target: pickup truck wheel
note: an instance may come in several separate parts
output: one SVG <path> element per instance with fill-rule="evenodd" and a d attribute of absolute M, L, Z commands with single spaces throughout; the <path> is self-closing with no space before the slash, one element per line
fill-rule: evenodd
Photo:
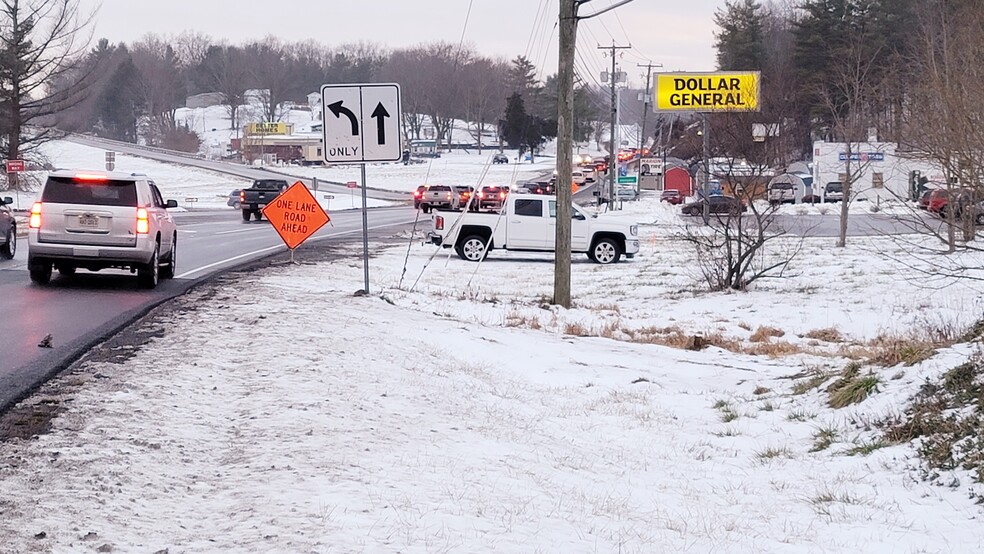
<path fill-rule="evenodd" d="M 614 239 L 608 238 L 601 238 L 593 246 L 590 253 L 592 261 L 605 265 L 618 262 L 622 254 L 621 247 Z"/>
<path fill-rule="evenodd" d="M 471 235 L 460 241 L 456 247 L 456 251 L 460 258 L 467 261 L 477 262 L 483 260 L 487 255 L 487 248 L 486 239 L 478 235 Z"/>
<path fill-rule="evenodd" d="M 243 209 L 242 211 L 242 215 L 243 221 L 249 221 L 252 213 L 251 211 L 247 209 Z"/>

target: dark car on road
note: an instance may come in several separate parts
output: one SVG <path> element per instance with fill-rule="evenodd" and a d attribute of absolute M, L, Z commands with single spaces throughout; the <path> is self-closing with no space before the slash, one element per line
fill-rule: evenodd
<path fill-rule="evenodd" d="M 747 211 L 747 206 L 738 199 L 734 197 L 719 195 L 708 196 L 707 201 L 709 208 L 709 213 L 714 214 L 722 214 L 737 215 L 743 212 Z M 705 201 L 703 199 L 687 204 L 682 207 L 682 214 L 687 215 L 698 216 L 703 214 Z"/>
<path fill-rule="evenodd" d="M 504 186 L 492 186 L 486 185 L 481 188 L 478 197 L 478 204 L 480 209 L 488 209 L 499 210 L 503 205 L 505 200 L 508 195 L 509 191 L 508 187 Z"/>
<path fill-rule="evenodd" d="M 414 208 L 419 210 L 424 194 L 427 189 L 427 185 L 421 185 L 416 188 L 413 194 Z"/>
<path fill-rule="evenodd" d="M 12 259 L 16 252 L 16 223 L 13 215 L 9 207 L 13 202 L 12 197 L 5 197 L 0 200 L 0 258 L 7 259 Z"/>
<path fill-rule="evenodd" d="M 661 193 L 660 200 L 662 202 L 666 202 L 672 205 L 676 205 L 680 204 L 684 202 L 684 198 L 680 191 L 671 189 L 669 190 L 665 190 Z"/>
<path fill-rule="evenodd" d="M 503 153 L 498 153 L 493 156 L 492 161 L 493 164 L 505 164 L 509 162 L 509 158 Z"/>

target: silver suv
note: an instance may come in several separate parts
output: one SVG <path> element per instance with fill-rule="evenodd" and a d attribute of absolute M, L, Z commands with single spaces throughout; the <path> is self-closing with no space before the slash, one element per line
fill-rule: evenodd
<path fill-rule="evenodd" d="M 177 235 L 174 220 L 166 209 L 178 206 L 175 200 L 164 201 L 157 186 L 145 175 L 113 172 L 57 170 L 50 173 L 38 201 L 33 204 L 30 214 L 28 236 L 28 263 L 31 281 L 43 285 L 50 281 L 53 267 L 63 275 L 72 275 L 79 268 L 95 271 L 108 268 L 128 269 L 136 273 L 141 288 L 155 288 L 160 278 L 172 278 L 175 273 Z"/>

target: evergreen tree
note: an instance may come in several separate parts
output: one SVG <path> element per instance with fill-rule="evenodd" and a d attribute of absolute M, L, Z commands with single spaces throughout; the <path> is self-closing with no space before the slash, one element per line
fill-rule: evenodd
<path fill-rule="evenodd" d="M 715 32 L 718 68 L 722 70 L 761 70 L 764 64 L 765 52 L 763 41 L 763 18 L 760 4 L 755 0 L 739 0 L 734 2 L 726 1 L 724 9 L 719 9 L 715 14 L 714 21 L 721 31 Z"/>
<path fill-rule="evenodd" d="M 504 118 L 500 123 L 500 137 L 512 148 L 518 148 L 525 143 L 525 127 L 528 121 L 528 116 L 526 112 L 524 102 L 522 96 L 517 92 L 514 93 L 508 97 Z"/>

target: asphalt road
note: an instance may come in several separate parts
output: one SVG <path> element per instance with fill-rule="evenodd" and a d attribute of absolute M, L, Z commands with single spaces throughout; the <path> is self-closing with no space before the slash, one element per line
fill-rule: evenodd
<path fill-rule="evenodd" d="M 174 213 L 179 228 L 176 279 L 163 281 L 155 290 L 138 289 L 135 276 L 124 271 L 108 270 L 93 273 L 81 270 L 73 277 L 54 276 L 50 285 L 42 287 L 31 284 L 27 270 L 27 240 L 22 238 L 14 260 L 0 260 L 0 413 L 49 377 L 65 368 L 95 344 L 107 338 L 156 306 L 185 291 L 199 281 L 227 269 L 243 265 L 286 250 L 285 246 L 269 222 L 243 222 L 238 211 L 228 209 Z M 305 247 L 324 241 L 361 240 L 361 211 L 332 212 L 332 226 L 326 226 L 296 250 L 302 256 Z M 370 236 L 388 235 L 412 223 L 417 214 L 411 207 L 369 209 Z M 47 335 L 51 335 L 51 349 L 37 346 Z"/>

